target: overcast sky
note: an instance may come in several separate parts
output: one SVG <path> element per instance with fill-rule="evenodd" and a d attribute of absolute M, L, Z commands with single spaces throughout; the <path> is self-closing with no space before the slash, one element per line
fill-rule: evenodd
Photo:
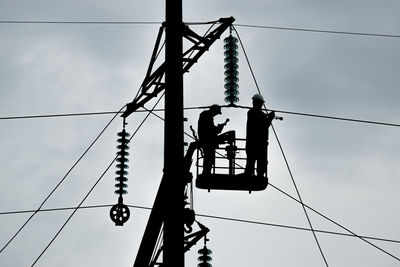
<path fill-rule="evenodd" d="M 243 27 L 238 24 L 400 35 L 400 3 L 394 0 L 374 1 L 366 0 L 342 1 L 272 1 L 268 0 L 232 1 L 183 1 L 183 17 L 186 22 L 212 21 L 222 17 L 233 16 L 261 91 L 270 109 L 399 124 L 400 38 L 306 32 Z M 367 240 L 394 256 L 390 256 L 358 238 L 322 233 L 316 234 L 329 266 L 400 266 L 400 257 L 399 202 L 400 172 L 398 168 L 400 144 L 398 127 L 353 122 L 277 113 L 284 121 L 274 121 L 274 127 L 303 200 L 309 206 L 359 235 L 393 240 L 398 242 Z M 127 25 L 113 24 L 30 24 L 0 23 L 0 117 L 89 112 L 116 111 L 133 99 L 145 75 L 160 24 Z M 100 115 L 53 118 L 0 120 L 0 212 L 36 209 L 59 182 L 114 115 Z M 213 252 L 213 266 L 243 267 L 284 266 L 325 266 L 312 232 L 197 216 L 198 220 L 210 229 L 208 246 Z M 150 210 L 131 208 L 131 219 L 122 227 L 116 227 L 110 219 L 108 207 L 78 210 L 58 237 L 38 261 L 36 266 L 133 266 Z M 268 176 L 272 186 L 259 193 L 194 190 L 194 209 L 198 214 L 307 228 L 309 224 L 300 204 L 281 192 L 277 188 L 297 198 L 295 189 L 275 136 L 270 132 Z M 0 5 L 0 21 L 117 21 L 162 22 L 165 17 L 165 1 L 97 1 L 1 0 Z M 151 115 L 132 139 L 128 195 L 124 197 L 124 204 L 151 207 L 162 175 L 163 161 L 163 121 Z M 93 147 L 48 200 L 43 208 L 76 207 L 113 160 L 116 150 L 116 133 L 122 129 L 122 120 L 118 116 Z M 0 255 L 0 266 L 31 266 L 66 220 L 72 211 L 39 212 Z M 223 43 L 221 38 L 211 48 L 185 76 L 185 108 L 224 103 Z M 116 204 L 118 196 L 114 194 L 114 165 L 100 181 L 82 206 Z M 242 50 L 239 50 L 240 105 L 251 106 L 251 97 L 257 91 Z M 4 246 L 32 213 L 0 215 L 0 247 Z M 224 108 L 215 121 L 221 122 L 230 117 L 226 130 L 236 130 L 238 137 L 245 137 L 246 110 Z M 331 222 L 308 210 L 313 227 L 319 230 L 347 233 Z M 185 110 L 185 130 L 190 133 L 189 125 L 196 126 L 200 110 Z M 146 113 L 134 113 L 128 119 L 127 132 L 134 133 Z M 203 246 L 200 241 L 186 256 L 186 266 L 197 266 L 197 250 Z M 208 29 L 204 26 L 190 26 L 201 35 Z"/>

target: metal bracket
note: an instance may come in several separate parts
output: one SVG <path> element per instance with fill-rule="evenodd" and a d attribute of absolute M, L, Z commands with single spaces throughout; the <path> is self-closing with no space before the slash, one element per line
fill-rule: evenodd
<path fill-rule="evenodd" d="M 164 26 L 162 26 L 159 31 L 148 70 L 145 78 L 135 99 L 130 103 L 128 103 L 125 111 L 121 116 L 125 118 L 152 99 L 165 89 L 165 84 L 163 80 L 166 70 L 166 65 L 164 61 L 157 69 L 153 71 L 153 67 L 157 56 L 161 39 L 164 30 Z M 203 36 L 203 37 L 197 34 L 186 25 L 185 26 L 183 32 L 183 37 L 194 44 L 183 53 L 183 63 L 182 70 L 185 74 L 198 60 L 222 34 L 225 30 L 231 26 L 234 21 L 233 17 L 228 18 L 222 18 L 217 21 L 221 24 L 217 28 Z"/>

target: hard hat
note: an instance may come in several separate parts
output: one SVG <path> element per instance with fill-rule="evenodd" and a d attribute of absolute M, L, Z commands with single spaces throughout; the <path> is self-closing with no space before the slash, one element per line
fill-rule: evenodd
<path fill-rule="evenodd" d="M 222 114 L 221 109 L 221 107 L 219 105 L 215 104 L 211 106 L 210 109 L 210 110 L 214 111 L 218 114 Z"/>
<path fill-rule="evenodd" d="M 251 98 L 254 100 L 258 100 L 264 102 L 265 102 L 262 95 L 260 94 L 256 94 Z"/>

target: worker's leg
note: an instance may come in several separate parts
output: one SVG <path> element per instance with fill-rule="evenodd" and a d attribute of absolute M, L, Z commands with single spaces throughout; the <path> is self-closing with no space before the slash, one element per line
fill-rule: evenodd
<path fill-rule="evenodd" d="M 267 157 L 267 150 L 265 149 L 266 150 L 262 149 L 264 150 L 259 151 L 259 153 L 257 153 L 257 176 L 261 177 L 265 177 L 266 176 L 268 160 Z"/>
<path fill-rule="evenodd" d="M 212 167 L 215 163 L 215 150 L 213 147 L 209 146 L 205 147 L 203 147 L 204 156 L 203 161 L 203 174 L 211 174 L 211 171 Z"/>
<path fill-rule="evenodd" d="M 245 172 L 248 175 L 254 175 L 254 171 L 255 165 L 256 157 L 253 151 L 246 149 L 247 159 L 246 163 Z"/>

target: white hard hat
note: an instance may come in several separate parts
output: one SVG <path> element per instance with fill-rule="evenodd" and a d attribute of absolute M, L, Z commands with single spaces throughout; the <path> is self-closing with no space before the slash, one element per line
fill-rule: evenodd
<path fill-rule="evenodd" d="M 265 102 L 262 95 L 260 94 L 256 94 L 251 98 L 254 100 L 258 100 L 264 102 Z"/>

